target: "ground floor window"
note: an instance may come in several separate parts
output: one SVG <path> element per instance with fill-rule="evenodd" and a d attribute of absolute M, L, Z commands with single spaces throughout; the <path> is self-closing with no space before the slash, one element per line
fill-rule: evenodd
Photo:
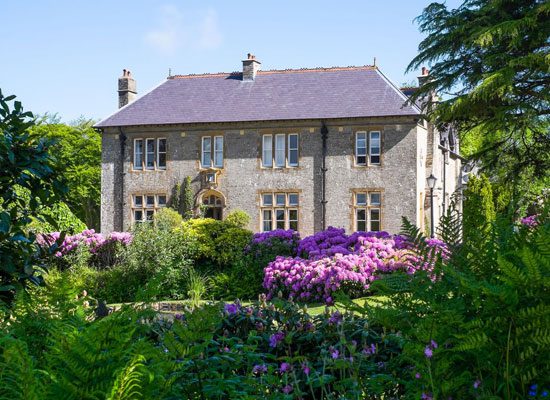
<path fill-rule="evenodd" d="M 276 229 L 290 229 L 296 231 L 299 229 L 299 194 L 296 192 L 263 192 L 261 195 L 261 209 L 262 231 L 270 231 Z"/>
<path fill-rule="evenodd" d="M 363 191 L 356 191 L 354 194 L 353 204 L 354 226 L 355 231 L 381 231 L 381 209 L 382 205 L 381 192 L 365 190 Z"/>
<path fill-rule="evenodd" d="M 149 193 L 145 194 L 134 194 L 132 197 L 132 213 L 133 223 L 138 223 L 152 220 L 155 213 L 166 206 L 167 200 L 167 196 L 164 192 L 160 194 L 156 193 Z"/>

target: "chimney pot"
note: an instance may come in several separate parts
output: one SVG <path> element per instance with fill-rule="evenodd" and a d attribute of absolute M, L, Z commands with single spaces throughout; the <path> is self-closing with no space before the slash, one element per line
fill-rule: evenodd
<path fill-rule="evenodd" d="M 424 76 L 428 75 L 428 71 L 426 67 L 422 67 L 422 75 Z"/>

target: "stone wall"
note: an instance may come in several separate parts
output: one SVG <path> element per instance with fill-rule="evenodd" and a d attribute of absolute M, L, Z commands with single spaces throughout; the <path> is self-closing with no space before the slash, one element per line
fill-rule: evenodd
<path fill-rule="evenodd" d="M 321 167 L 322 157 L 321 120 L 273 122 L 237 124 L 202 124 L 182 126 L 122 127 L 122 132 L 127 137 L 125 148 L 123 206 L 124 226 L 120 226 L 120 135 L 118 129 L 108 128 L 103 132 L 102 185 L 102 214 L 101 229 L 103 233 L 115 230 L 128 230 L 131 224 L 132 193 L 171 193 L 173 186 L 190 175 L 196 195 L 207 189 L 201 178 L 200 161 L 200 145 L 202 136 L 224 135 L 224 167 L 220 172 L 216 190 L 222 193 L 226 200 L 224 215 L 235 209 L 245 210 L 251 217 L 250 230 L 261 231 L 260 203 L 262 190 L 275 190 L 295 191 L 300 193 L 299 230 L 304 237 L 322 229 L 321 186 Z M 407 216 L 412 221 L 417 221 L 420 210 L 417 174 L 425 174 L 425 170 L 419 171 L 418 146 L 425 146 L 425 139 L 419 141 L 419 137 L 425 137 L 425 129 L 410 118 L 397 118 L 386 118 L 327 120 L 328 133 L 326 167 L 326 224 L 343 228 L 350 232 L 353 228 L 352 189 L 380 189 L 382 193 L 382 229 L 396 234 L 400 229 L 402 215 Z M 261 167 L 261 134 L 299 133 L 299 167 L 282 169 Z M 134 138 L 154 138 L 167 137 L 168 160 L 166 170 L 134 170 L 132 164 Z M 382 158 L 380 166 L 356 167 L 353 161 L 355 131 L 364 129 L 379 129 L 382 133 Z"/>

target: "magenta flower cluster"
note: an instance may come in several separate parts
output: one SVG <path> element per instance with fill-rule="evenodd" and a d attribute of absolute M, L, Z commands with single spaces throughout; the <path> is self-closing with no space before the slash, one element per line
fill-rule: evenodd
<path fill-rule="evenodd" d="M 337 254 L 348 255 L 358 250 L 361 246 L 360 238 L 366 238 L 373 237 L 381 239 L 389 239 L 392 237 L 386 232 L 356 232 L 348 237 L 345 233 L 345 230 L 329 226 L 327 230 L 319 232 L 312 236 L 306 237 L 300 241 L 296 250 L 297 255 L 307 259 L 319 259 L 325 257 L 331 257 Z"/>
<path fill-rule="evenodd" d="M 131 233 L 127 232 L 112 232 L 108 235 L 106 237 L 101 234 L 97 233 L 92 229 L 70 236 L 65 236 L 63 241 L 60 245 L 58 250 L 55 254 L 56 256 L 61 257 L 69 253 L 79 246 L 85 246 L 93 253 L 97 253 L 105 244 L 118 243 L 125 246 L 131 244 L 133 237 Z M 37 244 L 42 247 L 52 247 L 61 237 L 61 232 L 54 232 L 52 233 L 44 233 L 37 235 Z"/>
<path fill-rule="evenodd" d="M 520 223 L 525 226 L 532 227 L 532 228 L 537 226 L 540 221 L 540 214 L 536 214 L 527 217 L 520 220 Z"/>
<path fill-rule="evenodd" d="M 433 265 L 417 257 L 411 250 L 413 246 L 408 238 L 401 236 L 392 237 L 386 232 L 357 232 L 349 236 L 345 235 L 345 230 L 329 227 L 327 230 L 305 238 L 299 241 L 296 251 L 299 257 L 278 257 L 266 267 L 263 285 L 267 291 L 269 298 L 273 298 L 280 292 L 287 297 L 303 301 L 320 301 L 329 303 L 333 301 L 334 293 L 340 290 L 353 297 L 363 296 L 367 294 L 372 281 L 386 274 L 399 270 L 412 274 L 421 268 L 431 273 Z M 443 242 L 437 239 L 425 239 L 426 244 L 431 250 L 440 253 L 445 260 L 449 255 L 449 250 Z M 431 274 L 430 279 L 435 280 L 435 275 Z"/>
<path fill-rule="evenodd" d="M 328 242 L 332 242 L 337 249 L 346 250 L 330 256 L 334 250 L 327 247 L 322 248 L 325 255 L 321 259 L 315 249 L 309 250 L 312 259 L 278 257 L 264 269 L 265 275 L 263 285 L 267 289 L 269 298 L 276 296 L 279 291 L 291 298 L 307 301 L 320 301 L 332 303 L 334 293 L 342 289 L 350 296 L 362 296 L 368 291 L 371 282 L 383 273 L 389 273 L 398 269 L 413 273 L 415 267 L 404 258 L 405 250 L 395 250 L 393 239 L 382 239 L 372 235 L 368 237 L 359 237 L 355 239 L 361 244 L 355 251 L 345 247 L 342 234 L 331 236 L 334 231 L 328 233 Z"/>

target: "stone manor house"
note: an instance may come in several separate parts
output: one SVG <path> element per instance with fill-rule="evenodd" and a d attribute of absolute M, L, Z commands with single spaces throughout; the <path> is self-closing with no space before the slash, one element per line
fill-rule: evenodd
<path fill-rule="evenodd" d="M 436 222 L 461 181 L 461 163 L 455 138 L 447 132 L 440 133 L 422 118 L 419 108 L 406 102 L 406 93 L 415 89 L 400 90 L 375 66 L 319 68 L 291 70 L 260 70 L 260 62 L 251 54 L 242 63 L 242 72 L 192 75 L 173 75 L 137 99 L 136 80 L 125 70 L 118 82 L 119 110 L 95 125 L 102 133 L 102 164 L 101 229 L 102 233 L 127 230 L 135 223 L 149 219 L 169 202 L 173 187 L 191 175 L 197 211 L 202 203 L 208 217 L 222 219 L 232 210 L 243 209 L 251 218 L 249 229 L 258 232 L 276 229 L 295 229 L 304 237 L 332 225 L 350 232 L 357 230 L 399 232 L 403 215 L 424 230 L 430 215 L 430 193 L 426 179 L 431 173 L 438 178 L 434 192 L 434 213 Z M 424 69 L 418 84 L 430 78 Z"/>

